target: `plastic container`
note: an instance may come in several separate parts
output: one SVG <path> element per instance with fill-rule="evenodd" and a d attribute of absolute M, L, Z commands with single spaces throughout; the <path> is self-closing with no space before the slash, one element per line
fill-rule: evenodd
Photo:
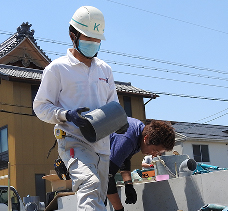
<path fill-rule="evenodd" d="M 157 175 L 156 177 L 156 181 L 160 181 L 167 180 L 169 179 L 169 175 L 167 174 L 165 175 Z"/>
<path fill-rule="evenodd" d="M 177 172 L 178 175 L 179 173 L 179 168 L 182 162 L 190 157 L 187 156 L 189 155 L 163 155 L 154 158 L 154 161 L 156 161 L 155 170 L 155 175 L 170 175 L 170 179 L 172 177 L 173 179 Z M 163 160 L 165 165 L 165 167 L 162 163 Z M 160 161 L 159 159 L 160 157 Z"/>

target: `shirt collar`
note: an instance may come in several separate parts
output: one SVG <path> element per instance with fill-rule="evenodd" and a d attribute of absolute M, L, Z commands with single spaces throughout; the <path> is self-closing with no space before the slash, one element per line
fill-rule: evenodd
<path fill-rule="evenodd" d="M 72 48 L 68 48 L 67 51 L 67 56 L 69 60 L 69 61 L 71 64 L 72 65 L 76 65 L 80 63 L 82 63 L 76 58 L 75 58 L 71 52 L 73 49 Z M 98 58 L 94 57 L 92 60 L 91 66 L 92 64 L 93 63 L 97 61 L 96 59 Z"/>
<path fill-rule="evenodd" d="M 76 65 L 80 63 L 80 61 L 76 58 L 75 58 L 71 52 L 72 50 L 72 48 L 68 48 L 70 49 L 67 49 L 67 55 L 68 59 L 71 64 L 72 65 Z"/>

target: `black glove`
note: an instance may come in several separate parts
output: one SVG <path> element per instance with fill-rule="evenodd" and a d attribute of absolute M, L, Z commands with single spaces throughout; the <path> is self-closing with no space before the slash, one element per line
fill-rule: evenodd
<path fill-rule="evenodd" d="M 88 121 L 87 119 L 82 116 L 81 115 L 82 112 L 89 111 L 90 109 L 86 107 L 82 107 L 78 108 L 72 111 L 71 110 L 67 111 L 66 115 L 66 119 L 70 122 L 73 122 L 76 126 L 81 127 L 85 127 Z"/>
<path fill-rule="evenodd" d="M 125 192 L 126 198 L 125 203 L 128 204 L 135 204 L 137 200 L 137 195 L 135 190 L 133 186 L 133 184 L 126 184 L 125 187 Z"/>
<path fill-rule="evenodd" d="M 125 125 L 120 128 L 120 129 L 115 132 L 118 134 L 124 134 L 127 130 L 129 126 L 129 123 L 126 123 Z"/>
<path fill-rule="evenodd" d="M 58 176 L 61 180 L 70 180 L 69 173 L 67 170 L 67 169 L 64 163 L 61 158 L 59 158 L 55 160 L 54 165 L 55 170 Z"/>

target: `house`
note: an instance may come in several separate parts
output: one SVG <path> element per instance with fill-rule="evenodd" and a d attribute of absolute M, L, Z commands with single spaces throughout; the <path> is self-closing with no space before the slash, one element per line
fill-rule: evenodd
<path fill-rule="evenodd" d="M 180 154 L 186 154 L 188 155 L 197 162 L 215 166 L 218 166 L 222 168 L 228 168 L 228 126 L 213 125 L 207 124 L 192 123 L 182 122 L 171 122 L 173 127 L 174 127 L 177 134 L 181 134 L 181 136 L 177 142 L 173 150 L 178 152 Z"/>
<path fill-rule="evenodd" d="M 11 185 L 17 189 L 21 197 L 29 196 L 40 196 L 41 201 L 45 201 L 46 192 L 51 192 L 51 184 L 42 179 L 43 176 L 49 174 L 50 170 L 54 169 L 54 161 L 58 156 L 57 149 L 53 150 L 47 160 L 48 150 L 53 146 L 55 139 L 53 132 L 53 125 L 45 123 L 37 118 L 34 113 L 32 107 L 32 103 L 38 89 L 43 71 L 42 71 L 51 61 L 48 57 L 37 44 L 34 35 L 34 30 L 30 30 L 31 25 L 27 22 L 18 27 L 16 33 L 0 44 L 0 176 L 8 175 L 8 169 L 7 165 L 10 161 Z M 119 82 L 115 82 L 120 103 L 123 107 L 128 115 L 139 119 L 145 122 L 146 117 L 145 112 L 144 98 L 155 99 L 157 95 L 132 86 L 131 83 Z M 8 185 L 7 179 L 1 179 L 0 185 Z M 138 160 L 142 160 L 142 154 L 141 157 L 135 161 L 137 167 Z"/>

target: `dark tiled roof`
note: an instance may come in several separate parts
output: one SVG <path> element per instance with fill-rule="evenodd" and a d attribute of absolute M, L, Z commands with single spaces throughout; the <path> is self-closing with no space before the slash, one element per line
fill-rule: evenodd
<path fill-rule="evenodd" d="M 119 92 L 129 93 L 143 95 L 144 97 L 151 98 L 151 97 L 154 98 L 159 97 L 154 94 L 154 93 L 147 91 L 143 90 L 139 88 L 132 86 L 130 82 L 123 82 L 115 81 L 116 86 L 116 90 Z"/>
<path fill-rule="evenodd" d="M 7 80 L 41 80 L 43 71 L 41 70 L 29 68 L 13 66 L 9 65 L 0 64 L 0 77 L 1 77 Z M 117 92 L 135 94 L 142 96 L 146 98 L 154 98 L 158 96 L 156 95 L 151 92 L 146 91 L 142 89 L 137 88 L 131 85 L 131 83 L 127 83 L 115 81 L 116 87 Z"/>
<path fill-rule="evenodd" d="M 224 140 L 227 140 L 228 142 L 228 126 L 215 125 L 203 124 L 196 123 L 178 122 L 172 122 L 173 126 L 175 129 L 175 131 L 184 135 L 188 138 L 203 139 Z"/>
<path fill-rule="evenodd" d="M 43 51 L 37 44 L 35 39 L 33 35 L 34 35 L 34 30 L 30 30 L 30 28 L 32 25 L 27 22 L 26 23 L 22 23 L 17 29 L 17 32 L 10 37 L 2 43 L 0 45 L 0 58 L 5 56 L 8 53 L 19 45 L 26 37 L 30 39 L 35 45 L 42 55 L 50 62 L 51 60 Z"/>
<path fill-rule="evenodd" d="M 0 76 L 3 78 L 8 79 L 6 80 L 13 79 L 28 79 L 37 80 L 41 80 L 42 75 L 43 71 L 41 70 L 29 68 L 13 66 L 9 65 L 0 64 Z"/>

